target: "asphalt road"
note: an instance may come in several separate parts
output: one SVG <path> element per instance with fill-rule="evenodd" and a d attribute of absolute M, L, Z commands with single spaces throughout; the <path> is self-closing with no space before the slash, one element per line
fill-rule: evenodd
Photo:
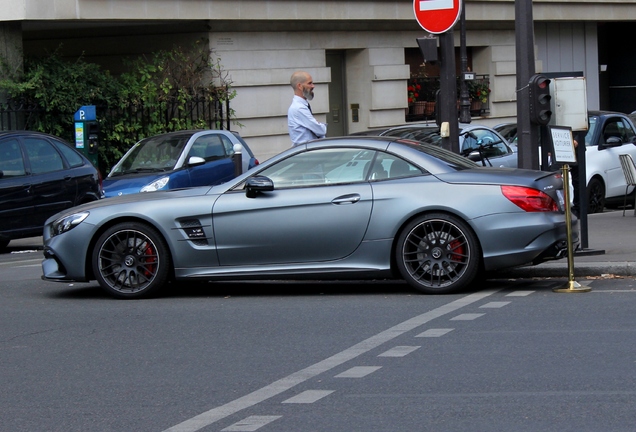
<path fill-rule="evenodd" d="M 578 280 L 593 289 L 590 293 L 558 294 L 551 291 L 567 281 L 555 279 L 494 280 L 464 294 L 424 297 L 399 282 L 355 283 L 240 283 L 178 285 L 161 298 L 137 301 L 112 300 L 94 284 L 57 284 L 40 280 L 40 252 L 0 255 L 0 432 L 39 431 L 332 431 L 633 431 L 636 414 L 636 285 L 632 278 Z"/>

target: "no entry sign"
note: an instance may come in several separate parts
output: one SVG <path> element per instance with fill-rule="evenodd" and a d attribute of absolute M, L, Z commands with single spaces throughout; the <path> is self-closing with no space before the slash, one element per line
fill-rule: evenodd
<path fill-rule="evenodd" d="M 461 9 L 461 0 L 414 0 L 414 11 L 416 19 L 422 28 L 428 32 L 434 34 L 444 33 L 452 28 L 459 18 Z"/>

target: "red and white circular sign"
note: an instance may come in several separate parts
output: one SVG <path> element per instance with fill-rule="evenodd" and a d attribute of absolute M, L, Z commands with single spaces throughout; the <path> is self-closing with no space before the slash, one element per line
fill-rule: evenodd
<path fill-rule="evenodd" d="M 422 28 L 428 32 L 434 34 L 444 33 L 452 28 L 459 18 L 461 10 L 461 6 L 462 0 L 414 0 L 413 5 L 416 19 Z"/>

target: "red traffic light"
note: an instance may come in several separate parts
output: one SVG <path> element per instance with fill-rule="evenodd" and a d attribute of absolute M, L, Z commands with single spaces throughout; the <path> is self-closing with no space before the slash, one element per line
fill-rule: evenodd
<path fill-rule="evenodd" d="M 543 125 L 547 125 L 552 117 L 551 104 L 551 97 L 549 87 L 551 80 L 544 76 L 539 74 L 535 74 L 531 78 L 528 85 L 529 91 L 529 97 L 530 119 L 532 123 Z"/>

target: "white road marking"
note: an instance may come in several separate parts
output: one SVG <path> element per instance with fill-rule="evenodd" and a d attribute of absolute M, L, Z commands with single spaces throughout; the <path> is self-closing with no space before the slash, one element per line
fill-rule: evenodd
<path fill-rule="evenodd" d="M 500 308 L 511 303 L 512 302 L 499 301 L 501 302 L 490 302 L 479 307 L 482 308 Z"/>
<path fill-rule="evenodd" d="M 307 390 L 297 395 L 282 402 L 283 403 L 313 403 L 325 397 L 334 392 L 333 390 Z"/>
<path fill-rule="evenodd" d="M 455 317 L 451 318 L 451 320 L 458 321 L 463 321 L 474 320 L 486 314 L 480 313 L 468 313 L 466 314 L 461 314 Z"/>
<path fill-rule="evenodd" d="M 436 329 L 429 329 L 415 336 L 418 337 L 440 337 L 454 330 L 455 329 L 449 328 L 440 328 Z"/>
<path fill-rule="evenodd" d="M 536 291 L 515 291 L 506 295 L 507 296 L 513 297 L 518 296 L 527 296 L 535 292 Z"/>
<path fill-rule="evenodd" d="M 321 374 L 360 356 L 377 347 L 435 319 L 451 313 L 494 294 L 500 290 L 486 290 L 481 292 L 468 295 L 432 310 L 416 316 L 371 337 L 351 347 L 317 363 L 274 382 L 260 389 L 220 406 L 211 409 L 169 428 L 164 432 L 194 432 L 210 425 L 220 420 L 284 392 Z"/>
<path fill-rule="evenodd" d="M 393 348 L 378 355 L 378 357 L 403 357 L 420 348 L 420 346 L 397 346 Z"/>
<path fill-rule="evenodd" d="M 382 366 L 357 366 L 352 368 L 335 376 L 335 378 L 361 378 L 366 376 L 380 369 Z"/>
<path fill-rule="evenodd" d="M 36 263 L 36 262 L 41 264 L 43 258 L 38 258 L 40 259 L 34 259 L 17 261 L 0 263 L 0 266 L 24 266 L 28 264 L 26 263 Z"/>
<path fill-rule="evenodd" d="M 222 431 L 227 432 L 253 432 L 279 418 L 283 416 L 250 416 L 241 421 L 234 424 L 222 430 Z"/>

